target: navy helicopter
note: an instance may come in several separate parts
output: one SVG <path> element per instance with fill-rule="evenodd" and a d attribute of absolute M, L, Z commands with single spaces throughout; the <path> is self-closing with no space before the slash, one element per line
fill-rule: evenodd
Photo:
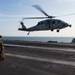
<path fill-rule="evenodd" d="M 43 20 L 37 23 L 38 24 L 34 26 L 29 28 L 26 28 L 23 22 L 23 21 L 19 23 L 22 25 L 22 28 L 17 29 L 23 31 L 28 31 L 28 36 L 30 32 L 34 31 L 38 31 L 51 30 L 52 31 L 56 29 L 58 33 L 60 30 L 61 29 L 68 27 L 68 26 L 71 27 L 71 25 L 61 20 L 57 19 L 52 19 L 56 17 L 57 16 L 50 16 L 38 5 L 32 5 L 46 16 L 47 17 L 29 17 L 23 18 L 23 20 L 26 19 L 45 19 L 47 20 Z"/>

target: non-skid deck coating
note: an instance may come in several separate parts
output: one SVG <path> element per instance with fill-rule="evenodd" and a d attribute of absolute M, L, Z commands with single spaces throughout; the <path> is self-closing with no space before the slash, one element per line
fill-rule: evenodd
<path fill-rule="evenodd" d="M 19 58 L 32 60 L 39 61 L 48 62 L 60 64 L 66 65 L 70 65 L 75 66 L 75 62 L 67 61 L 58 60 L 54 59 L 48 59 L 35 57 L 27 56 L 16 54 L 6 53 L 7 56 L 15 57 Z"/>

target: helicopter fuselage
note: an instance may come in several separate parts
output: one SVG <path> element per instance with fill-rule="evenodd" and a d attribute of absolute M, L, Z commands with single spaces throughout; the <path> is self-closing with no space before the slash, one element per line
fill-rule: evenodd
<path fill-rule="evenodd" d="M 38 22 L 38 24 L 32 27 L 28 28 L 25 27 L 22 21 L 22 24 L 21 22 L 22 28 L 17 29 L 19 30 L 31 32 L 32 31 L 38 31 L 49 30 L 53 31 L 54 29 L 58 30 L 56 31 L 59 32 L 59 30 L 65 28 L 69 26 L 70 27 L 72 26 L 70 25 L 69 24 L 64 22 L 64 21 L 56 19 L 48 19 L 46 20 L 45 20 Z"/>

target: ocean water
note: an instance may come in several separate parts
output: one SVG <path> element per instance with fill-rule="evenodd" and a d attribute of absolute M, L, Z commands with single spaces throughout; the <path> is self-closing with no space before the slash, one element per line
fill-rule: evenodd
<path fill-rule="evenodd" d="M 51 41 L 64 42 L 68 43 L 72 42 L 73 37 L 3 37 L 3 40 L 20 40 L 24 41 L 22 40 L 27 41 L 39 41 L 46 42 Z"/>

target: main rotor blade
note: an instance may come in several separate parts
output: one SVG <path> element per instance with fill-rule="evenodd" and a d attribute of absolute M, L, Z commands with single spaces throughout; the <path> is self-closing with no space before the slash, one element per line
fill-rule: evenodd
<path fill-rule="evenodd" d="M 27 18 L 22 18 L 25 19 L 44 19 L 49 17 L 25 17 Z"/>
<path fill-rule="evenodd" d="M 45 15 L 49 17 L 49 15 L 38 5 L 33 5 L 33 7 L 34 7 L 40 11 Z"/>
<path fill-rule="evenodd" d="M 75 15 L 75 13 L 71 13 L 73 14 L 69 14 L 57 16 L 55 17 L 61 17 L 68 16 Z"/>

